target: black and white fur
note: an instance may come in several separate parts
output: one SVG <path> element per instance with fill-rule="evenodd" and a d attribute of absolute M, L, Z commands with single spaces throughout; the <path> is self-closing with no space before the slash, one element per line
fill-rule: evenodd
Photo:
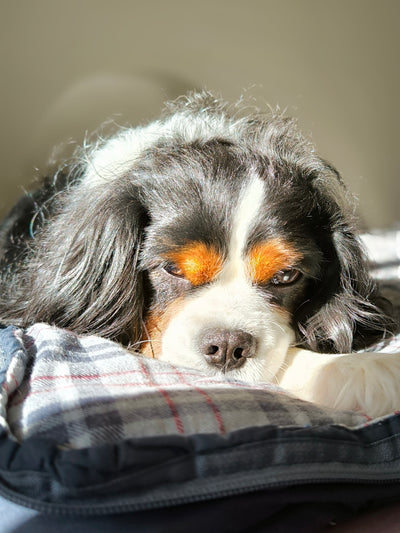
<path fill-rule="evenodd" d="M 395 326 L 383 311 L 354 229 L 354 205 L 336 170 L 317 155 L 313 147 L 300 135 L 293 121 L 277 116 L 241 115 L 207 93 L 199 93 L 169 105 L 163 118 L 142 127 L 127 129 L 81 153 L 77 163 L 58 172 L 36 192 L 23 198 L 4 222 L 0 234 L 1 268 L 0 322 L 24 327 L 40 320 L 84 334 L 95 333 L 115 340 L 163 360 L 251 382 L 273 381 L 304 398 L 340 408 L 367 409 L 372 416 L 400 407 L 400 392 L 396 392 L 398 357 L 376 354 L 326 355 L 349 354 L 389 335 Z M 177 271 L 166 258 L 190 242 L 202 242 L 219 252 L 223 267 L 211 281 L 195 286 Z M 296 249 L 299 259 L 261 285 L 250 280 L 246 263 L 249 251 L 257 244 L 279 238 Z"/>

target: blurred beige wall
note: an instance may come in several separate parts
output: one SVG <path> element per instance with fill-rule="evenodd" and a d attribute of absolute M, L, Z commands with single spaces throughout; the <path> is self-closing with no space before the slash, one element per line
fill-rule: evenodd
<path fill-rule="evenodd" d="M 0 4 L 0 60 L 1 72 L 0 95 L 1 136 L 0 151 L 2 162 L 0 212 L 4 213 L 34 176 L 34 168 L 44 168 L 53 146 L 65 141 L 82 142 L 85 136 L 110 118 L 124 124 L 142 122 L 157 115 L 164 99 L 173 98 L 192 88 L 209 88 L 234 101 L 242 95 L 260 107 L 279 105 L 298 118 L 302 129 L 312 137 L 322 155 L 336 166 L 360 200 L 361 212 L 370 226 L 389 226 L 400 219 L 399 200 L 399 94 L 400 0 L 214 0 L 130 0 L 3 0 Z"/>

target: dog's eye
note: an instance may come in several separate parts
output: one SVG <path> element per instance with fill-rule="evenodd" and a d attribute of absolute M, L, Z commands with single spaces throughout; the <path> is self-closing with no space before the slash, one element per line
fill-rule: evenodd
<path fill-rule="evenodd" d="M 163 270 L 170 275 L 176 277 L 180 277 L 180 278 L 184 277 L 184 274 L 182 270 L 176 265 L 172 263 L 168 263 L 163 266 Z"/>
<path fill-rule="evenodd" d="M 275 285 L 287 285 L 291 284 L 297 280 L 298 280 L 301 275 L 301 272 L 296 269 L 293 268 L 289 269 L 283 270 L 279 272 L 271 279 L 271 283 Z"/>

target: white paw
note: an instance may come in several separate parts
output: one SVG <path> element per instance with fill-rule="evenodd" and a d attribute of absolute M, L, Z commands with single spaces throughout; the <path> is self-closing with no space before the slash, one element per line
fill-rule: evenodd
<path fill-rule="evenodd" d="M 335 355 L 316 354 L 302 350 L 298 353 L 299 357 L 297 361 L 293 360 L 294 366 L 290 379 L 280 381 L 281 385 L 303 399 L 340 410 L 352 410 L 361 412 L 371 418 L 379 417 L 400 410 L 400 354 L 374 353 Z M 308 370 L 307 378 L 303 373 L 302 383 L 296 383 L 294 369 L 301 364 Z"/>

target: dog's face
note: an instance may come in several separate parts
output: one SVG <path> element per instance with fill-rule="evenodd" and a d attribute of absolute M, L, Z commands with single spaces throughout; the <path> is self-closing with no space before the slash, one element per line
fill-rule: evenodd
<path fill-rule="evenodd" d="M 141 257 L 141 269 L 148 272 L 152 288 L 149 308 L 145 316 L 144 353 L 170 362 L 198 368 L 210 373 L 229 372 L 230 376 L 252 381 L 271 380 L 281 368 L 289 346 L 299 339 L 298 320 L 310 311 L 310 299 L 317 306 L 321 305 L 321 286 L 326 287 L 327 293 L 339 284 L 337 263 L 325 214 L 319 212 L 315 195 L 302 176 L 293 176 L 291 167 L 283 171 L 277 177 L 268 159 L 247 152 L 232 144 L 216 140 L 204 143 L 194 143 L 178 149 L 159 148 L 136 173 L 140 176 L 142 201 L 149 214 Z"/>
<path fill-rule="evenodd" d="M 210 95 L 200 93 L 176 105 L 167 116 L 142 128 L 124 130 L 84 156 L 67 180 L 66 189 L 58 173 L 50 185 L 16 207 L 0 233 L 2 256 L 0 263 L 0 321 L 25 326 L 42 320 L 81 333 L 95 333 L 123 342 L 151 356 L 214 373 L 223 372 L 248 381 L 271 380 L 284 368 L 287 348 L 295 342 L 315 351 L 349 352 L 385 335 L 392 323 L 374 304 L 374 292 L 352 224 L 352 206 L 337 171 L 316 155 L 314 148 L 300 135 L 292 121 L 257 114 L 239 119 Z"/>

